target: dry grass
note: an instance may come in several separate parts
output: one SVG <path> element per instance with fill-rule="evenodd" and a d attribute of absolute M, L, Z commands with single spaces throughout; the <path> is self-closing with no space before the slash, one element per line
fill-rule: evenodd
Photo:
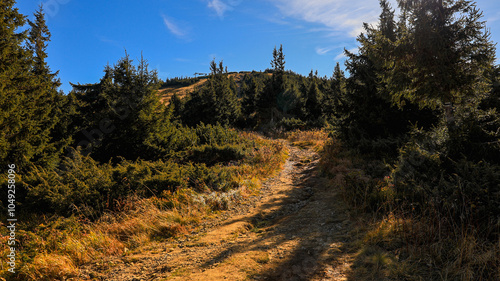
<path fill-rule="evenodd" d="M 107 256 L 118 255 L 123 253 L 125 246 L 120 240 L 106 232 L 105 230 L 88 226 L 86 232 L 74 235 L 69 235 L 60 245 L 58 250 L 62 253 L 66 254 L 69 257 L 77 264 L 83 264 L 89 262 L 102 255 Z"/>
<path fill-rule="evenodd" d="M 135 208 L 113 215 L 109 214 L 104 217 L 96 224 L 94 228 L 103 230 L 109 235 L 124 243 L 127 247 L 132 249 L 141 246 L 154 239 L 170 238 L 181 234 L 186 233 L 188 226 L 198 221 L 201 214 L 200 210 L 189 208 L 182 210 L 173 209 L 169 210 L 160 208 L 161 204 L 164 199 L 153 198 L 141 199 L 135 202 Z"/>
<path fill-rule="evenodd" d="M 353 171 L 354 171 L 352 160 L 347 156 L 342 154 L 343 149 L 339 141 L 333 139 L 329 139 L 324 145 L 321 153 L 320 166 L 321 171 L 325 174 L 333 178 L 333 182 L 335 186 L 340 186 L 343 182 L 345 175 Z"/>
<path fill-rule="evenodd" d="M 69 257 L 55 254 L 39 254 L 34 260 L 30 267 L 28 278 L 32 280 L 37 280 L 41 281 L 48 280 L 64 280 L 68 278 L 77 276 L 78 272 L 77 268 Z"/>
<path fill-rule="evenodd" d="M 410 260 L 421 267 L 427 266 L 427 271 L 420 274 L 430 279 L 449 280 L 500 280 L 500 240 L 494 241 L 476 233 L 474 226 L 469 225 L 459 229 L 452 229 L 443 227 L 442 223 L 434 218 L 420 218 L 422 219 L 408 220 L 406 230 L 404 234 Z M 421 262 L 425 259 L 425 263 Z"/>
<path fill-rule="evenodd" d="M 286 133 L 285 138 L 290 141 L 293 145 L 301 148 L 305 148 L 312 147 L 316 151 L 321 151 L 323 148 L 328 138 L 328 133 L 324 130 L 314 129 L 316 130 L 309 130 L 305 131 L 297 130 L 290 132 Z"/>
<path fill-rule="evenodd" d="M 242 132 L 241 134 L 242 138 L 256 142 L 257 147 L 250 153 L 249 159 L 251 160 L 235 168 L 240 176 L 240 182 L 252 179 L 255 184 L 256 179 L 264 179 L 274 175 L 274 173 L 282 169 L 283 165 L 288 157 L 288 152 L 285 145 L 282 141 L 271 141 L 262 139 L 257 133 L 249 132 Z"/>
<path fill-rule="evenodd" d="M 183 87 L 172 87 L 161 89 L 157 92 L 159 92 L 161 102 L 167 105 L 169 104 L 171 97 L 175 94 L 181 99 L 185 97 L 191 93 L 198 87 L 204 84 L 207 80 L 208 79 L 201 79 L 201 80 L 194 84 L 189 86 Z"/>

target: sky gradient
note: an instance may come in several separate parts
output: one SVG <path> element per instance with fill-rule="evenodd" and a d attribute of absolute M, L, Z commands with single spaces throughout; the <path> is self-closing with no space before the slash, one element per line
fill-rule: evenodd
<path fill-rule="evenodd" d="M 128 0 L 85 1 L 79 0 L 46 0 L 42 1 L 18 0 L 16 6 L 21 13 L 33 20 L 33 14 L 40 3 L 44 4 L 48 26 L 52 36 L 48 49 L 48 63 L 53 71 L 59 70 L 59 77 L 62 83 L 61 89 L 67 94 L 71 89 L 70 83 L 96 83 L 103 75 L 105 64 L 114 64 L 127 53 L 135 60 L 140 59 L 141 52 L 152 68 L 157 70 L 161 79 L 183 76 L 193 76 L 196 72 L 209 73 L 209 63 L 212 59 L 223 60 L 229 71 L 262 70 L 270 67 L 273 47 L 283 44 L 287 69 L 306 75 L 312 70 L 317 70 L 321 76 L 330 76 L 337 61 L 344 63 L 343 49 L 356 50 L 357 44 L 355 38 L 362 30 L 362 22 L 376 23 L 380 10 L 377 0 L 159 0 L 132 1 Z M 500 42 L 500 0 L 476 0 L 478 6 L 483 12 L 494 43 Z"/>

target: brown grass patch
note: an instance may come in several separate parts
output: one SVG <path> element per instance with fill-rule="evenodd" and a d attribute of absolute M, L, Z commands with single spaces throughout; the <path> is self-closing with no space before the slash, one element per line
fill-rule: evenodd
<path fill-rule="evenodd" d="M 202 79 L 196 83 L 189 86 L 183 87 L 170 87 L 161 89 L 157 92 L 159 92 L 161 102 L 167 105 L 169 104 L 171 97 L 175 94 L 181 99 L 185 97 L 191 93 L 198 87 L 204 84 L 207 80 L 208 79 Z"/>
<path fill-rule="evenodd" d="M 328 134 L 325 130 L 321 130 L 317 129 L 315 130 L 309 130 L 305 131 L 297 130 L 290 132 L 286 133 L 285 138 L 290 141 L 293 145 L 304 149 L 311 147 L 316 151 L 322 150 L 328 138 Z"/>
<path fill-rule="evenodd" d="M 78 276 L 78 271 L 76 267 L 70 258 L 65 256 L 54 254 L 39 254 L 34 260 L 30 267 L 28 276 L 32 280 L 38 280 L 42 281 L 47 280 L 64 280 L 68 278 Z"/>

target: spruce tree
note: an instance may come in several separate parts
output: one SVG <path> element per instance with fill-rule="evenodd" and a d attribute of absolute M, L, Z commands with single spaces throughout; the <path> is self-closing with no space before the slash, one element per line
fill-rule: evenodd
<path fill-rule="evenodd" d="M 52 73 L 46 61 L 47 55 L 47 45 L 50 40 L 51 35 L 45 21 L 45 15 L 43 11 L 43 7 L 39 5 L 39 8 L 34 15 L 35 21 L 28 20 L 30 28 L 28 35 L 28 42 L 27 46 L 33 56 L 33 63 L 31 71 L 33 82 L 28 98 L 32 100 L 36 109 L 28 122 L 37 122 L 36 126 L 40 129 L 30 138 L 40 138 L 39 144 L 37 145 L 34 160 L 39 160 L 40 163 L 46 165 L 50 163 L 56 164 L 62 150 L 68 143 L 68 137 L 66 134 L 65 122 L 67 110 L 65 106 L 66 98 L 58 89 L 61 84 L 57 77 L 58 71 Z"/>
<path fill-rule="evenodd" d="M 243 112 L 247 117 L 256 112 L 257 108 L 257 102 L 262 91 L 263 85 L 252 75 L 248 82 L 245 81 L 243 85 L 242 94 L 243 98 L 242 105 Z"/>
<path fill-rule="evenodd" d="M 323 114 L 325 115 L 325 119 L 332 123 L 337 123 L 342 116 L 340 113 L 345 111 L 343 100 L 345 99 L 345 95 L 346 89 L 345 90 L 346 78 L 344 72 L 340 69 L 340 65 L 338 61 L 334 69 L 333 75 L 330 80 L 330 82 L 324 93 L 322 106 Z"/>
<path fill-rule="evenodd" d="M 258 106 L 263 109 L 270 109 L 278 107 L 277 98 L 280 93 L 284 92 L 286 88 L 285 73 L 285 63 L 283 49 L 281 44 L 279 50 L 274 46 L 273 53 L 273 58 L 271 64 L 273 70 L 272 79 L 268 80 L 262 94 L 259 99 Z"/>
<path fill-rule="evenodd" d="M 357 37 L 360 46 L 357 54 L 346 51 L 347 56 L 346 67 L 351 76 L 346 80 L 346 91 L 339 102 L 336 111 L 340 115 L 337 119 L 338 133 L 346 144 L 357 148 L 366 153 L 388 153 L 395 155 L 398 145 L 403 142 L 411 125 L 416 123 L 420 126 L 429 127 L 436 121 L 433 112 L 429 110 L 420 110 L 411 103 L 405 103 L 406 99 L 403 99 L 399 106 L 394 104 L 389 83 L 396 82 L 385 79 L 385 75 L 392 70 L 386 55 L 392 51 L 394 43 L 402 35 L 402 28 L 394 23 L 394 12 L 386 0 L 379 1 L 382 9 L 379 19 L 379 23 L 375 26 L 364 24 L 365 32 Z"/>
<path fill-rule="evenodd" d="M 323 96 L 322 92 L 318 89 L 318 84 L 317 86 L 316 78 L 312 78 L 313 80 L 311 84 L 310 82 L 309 88 L 306 94 L 306 100 L 305 105 L 307 114 L 306 115 L 310 122 L 311 121 L 317 121 L 322 115 L 322 108 Z"/>
<path fill-rule="evenodd" d="M 169 103 L 169 107 L 172 109 L 173 113 L 173 118 L 179 121 L 184 111 L 184 109 L 185 101 L 178 96 L 177 93 L 174 93 L 170 99 Z"/>
<path fill-rule="evenodd" d="M 29 51 L 21 46 L 26 38 L 26 31 L 20 32 L 17 30 L 25 24 L 25 17 L 14 8 L 15 1 L 0 1 L 0 113 L 0 165 L 4 166 L 9 163 L 13 163 L 19 166 L 27 162 L 24 157 L 32 158 L 31 145 L 27 143 L 23 134 L 23 111 L 21 110 L 24 100 L 25 91 L 29 87 L 30 57 Z"/>
<path fill-rule="evenodd" d="M 224 68 L 223 61 L 220 61 L 218 68 L 216 62 L 212 61 L 210 66 L 211 74 L 204 89 L 206 97 L 213 103 L 208 105 L 212 107 L 213 121 L 210 123 L 219 123 L 223 125 L 232 125 L 237 121 L 241 113 L 241 105 L 236 92 L 231 87 L 231 83 L 226 69 Z"/>
<path fill-rule="evenodd" d="M 35 21 L 28 20 L 29 25 L 30 29 L 28 37 L 29 43 L 28 47 L 34 55 L 34 60 L 33 73 L 36 75 L 45 76 L 49 76 L 49 80 L 54 80 L 57 74 L 58 73 L 51 74 L 45 60 L 47 57 L 46 50 L 47 46 L 47 42 L 50 41 L 50 37 L 51 35 L 45 21 L 45 16 L 43 12 L 43 7 L 44 6 L 40 5 L 38 10 L 34 13 Z"/>
<path fill-rule="evenodd" d="M 435 108 L 446 103 L 465 105 L 488 91 L 487 72 L 493 65 L 495 53 L 494 45 L 490 40 L 490 34 L 485 27 L 485 22 L 481 20 L 482 14 L 473 1 L 467 0 L 397 0 L 402 13 L 398 26 L 400 34 L 386 54 L 386 66 L 389 71 L 384 76 L 393 101 L 399 105 L 404 104 L 405 100 L 416 103 L 422 107 L 428 107 Z"/>
<path fill-rule="evenodd" d="M 78 108 L 74 126 L 80 130 L 76 135 L 76 145 L 81 147 L 83 153 L 90 153 L 96 159 L 104 161 L 121 156 L 127 159 L 134 160 L 138 158 L 147 159 L 158 159 L 177 149 L 179 145 L 182 145 L 176 135 L 177 131 L 171 120 L 172 111 L 167 109 L 161 102 L 157 90 L 159 86 L 156 71 L 149 71 L 147 61 L 142 58 L 136 67 L 131 60 L 127 54 L 113 67 L 107 66 L 99 83 L 80 85 L 73 85 L 74 89 L 72 95 Z"/>
<path fill-rule="evenodd" d="M 51 73 L 45 61 L 47 43 L 50 37 L 44 18 L 43 10 L 40 8 L 35 15 L 35 22 L 30 22 L 30 30 L 18 32 L 18 29 L 26 24 L 25 17 L 14 7 L 15 1 L 2 1 L 0 5 L 0 109 L 0 164 L 13 163 L 22 169 L 32 164 L 56 164 L 58 155 L 64 142 L 55 143 L 54 138 L 54 129 L 58 121 L 56 114 L 59 103 L 57 89 L 59 82 L 56 78 L 57 73 Z"/>
<path fill-rule="evenodd" d="M 208 124 L 213 124 L 232 125 L 236 123 L 241 116 L 241 103 L 233 87 L 231 87 L 231 81 L 225 68 L 222 60 L 217 64 L 213 59 L 210 64 L 210 68 L 211 72 L 206 83 L 198 91 L 194 92 L 186 103 L 185 108 L 185 114 L 182 122 L 188 125 L 195 125 L 201 122 Z"/>
<path fill-rule="evenodd" d="M 289 83 L 289 84 L 286 89 L 278 94 L 277 99 L 277 104 L 279 109 L 285 114 L 291 113 L 295 112 L 297 108 L 300 103 L 301 95 L 299 91 L 296 86 L 292 83 Z"/>
<path fill-rule="evenodd" d="M 271 65 L 274 71 L 275 70 L 277 72 L 283 72 L 285 69 L 285 57 L 283 52 L 283 48 L 282 44 L 281 44 L 279 49 L 276 48 L 276 46 L 274 47 L 273 52 L 273 60 L 271 61 Z"/>

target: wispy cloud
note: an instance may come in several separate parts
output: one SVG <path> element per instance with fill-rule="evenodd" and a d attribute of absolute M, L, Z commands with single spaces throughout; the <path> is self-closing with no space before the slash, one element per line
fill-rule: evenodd
<path fill-rule="evenodd" d="M 208 3 L 208 7 L 214 10 L 219 17 L 222 18 L 224 17 L 224 13 L 228 10 L 231 9 L 229 6 L 220 0 L 210 0 Z"/>
<path fill-rule="evenodd" d="M 318 55 L 324 55 L 328 53 L 334 49 L 335 48 L 328 47 L 324 48 L 318 47 L 317 46 L 315 50 Z"/>
<path fill-rule="evenodd" d="M 163 21 L 168 30 L 177 37 L 185 39 L 186 35 L 187 37 L 187 32 L 179 27 L 178 25 L 174 23 L 174 21 L 170 19 L 166 16 L 163 13 L 162 15 Z"/>
<path fill-rule="evenodd" d="M 285 16 L 297 18 L 308 22 L 321 24 L 325 26 L 335 33 L 341 32 L 351 37 L 356 37 L 362 30 L 362 26 L 363 22 L 372 23 L 376 22 L 380 13 L 379 2 L 374 0 L 268 0 L 276 5 Z M 396 2 L 392 0 L 391 3 Z"/>
<path fill-rule="evenodd" d="M 226 12 L 232 10 L 241 3 L 241 0 L 208 0 L 208 4 L 207 4 L 209 8 L 214 10 L 219 18 L 223 19 Z"/>

